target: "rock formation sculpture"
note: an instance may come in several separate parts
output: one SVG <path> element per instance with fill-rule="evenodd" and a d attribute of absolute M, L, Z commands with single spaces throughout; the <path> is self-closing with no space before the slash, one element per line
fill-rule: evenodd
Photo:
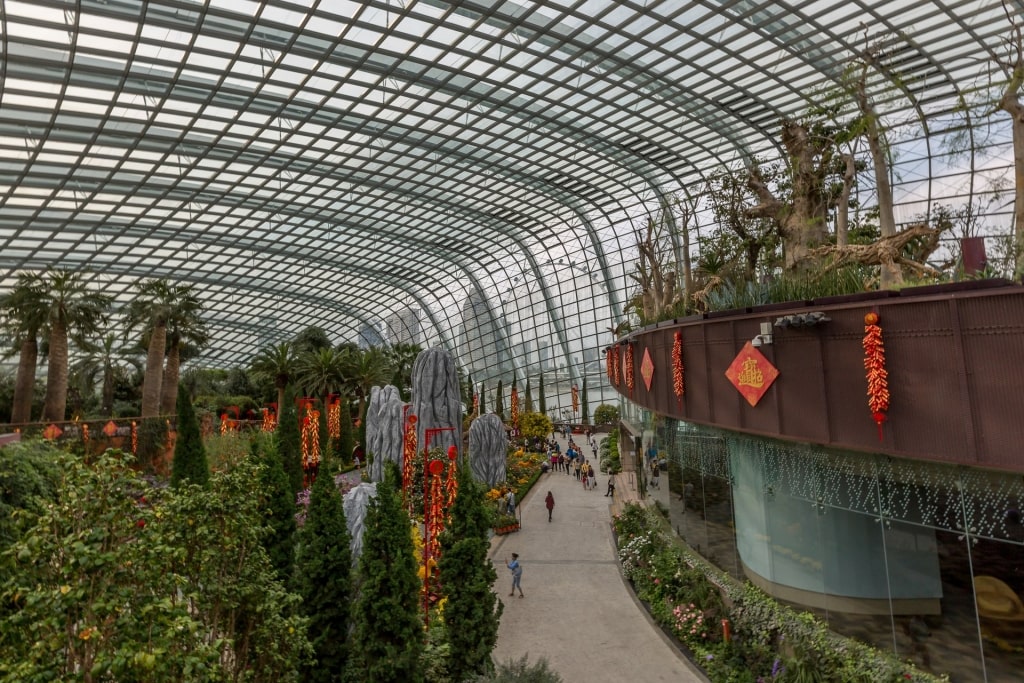
<path fill-rule="evenodd" d="M 469 463 L 474 478 L 493 488 L 505 482 L 506 476 L 508 441 L 503 423 L 499 416 L 493 413 L 488 413 L 474 420 L 469 429 Z"/>
<path fill-rule="evenodd" d="M 401 400 L 399 391 L 395 386 L 388 385 L 382 388 L 373 386 L 366 413 L 367 425 L 366 431 L 367 451 L 373 455 L 367 474 L 372 482 L 382 481 L 385 461 L 395 461 L 401 468 L 402 460 L 403 418 L 404 404 Z"/>
<path fill-rule="evenodd" d="M 447 351 L 437 348 L 431 348 L 420 352 L 412 367 L 412 411 L 417 417 L 417 436 L 420 451 L 426 446 L 425 438 L 426 430 L 440 429 L 445 431 L 433 432 L 429 445 L 431 449 L 438 448 L 445 453 L 451 444 L 461 449 L 462 437 L 462 413 L 463 407 L 460 394 L 455 361 Z"/>
<path fill-rule="evenodd" d="M 357 563 L 362 548 L 363 534 L 369 503 L 376 495 L 376 483 L 360 483 L 348 492 L 343 499 L 343 505 L 350 537 L 350 545 L 353 564 Z"/>

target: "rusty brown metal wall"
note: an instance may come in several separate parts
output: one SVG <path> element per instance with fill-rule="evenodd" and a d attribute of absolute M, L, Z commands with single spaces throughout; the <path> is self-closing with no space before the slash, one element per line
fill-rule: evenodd
<path fill-rule="evenodd" d="M 819 300 L 786 308 L 771 307 L 682 319 L 637 331 L 616 345 L 634 344 L 636 384 L 631 397 L 624 381 L 616 388 L 636 403 L 664 415 L 739 431 L 848 449 L 891 454 L 897 456 L 1024 472 L 1024 289 L 1018 285 L 981 282 Z M 759 333 L 761 322 L 773 322 L 783 315 L 823 310 L 832 321 L 812 328 L 773 328 L 773 343 L 758 348 L 781 374 L 756 406 L 752 407 L 726 379 L 725 371 L 744 344 Z M 883 333 L 891 401 L 881 440 L 868 406 L 862 342 L 865 314 L 878 312 Z M 671 356 L 675 331 L 683 333 L 685 396 L 678 403 L 672 388 Z M 649 350 L 655 368 L 650 392 L 639 370 L 645 350 Z"/>

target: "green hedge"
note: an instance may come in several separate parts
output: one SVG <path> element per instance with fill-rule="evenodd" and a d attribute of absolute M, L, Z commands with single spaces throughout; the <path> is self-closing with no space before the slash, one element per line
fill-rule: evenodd
<path fill-rule="evenodd" d="M 632 583 L 638 597 L 648 605 L 653 618 L 667 630 L 675 634 L 715 683 L 755 683 L 759 681 L 786 681 L 842 683 L 937 683 L 949 679 L 926 673 L 894 655 L 834 633 L 812 615 L 781 605 L 749 582 L 741 584 L 684 545 L 668 528 L 667 521 L 652 509 L 630 503 L 614 521 L 620 563 L 625 577 Z M 728 620 L 732 638 L 727 642 L 724 637 L 723 620 Z"/>

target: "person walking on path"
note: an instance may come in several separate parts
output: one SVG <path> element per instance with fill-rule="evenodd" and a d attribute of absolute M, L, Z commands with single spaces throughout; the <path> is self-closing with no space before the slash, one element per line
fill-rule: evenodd
<path fill-rule="evenodd" d="M 610 497 L 608 496 L 614 497 L 615 486 L 614 481 L 614 477 L 611 475 L 609 475 L 607 490 L 605 497 Z"/>
<path fill-rule="evenodd" d="M 552 520 L 552 514 L 555 503 L 553 495 L 549 490 L 545 499 L 545 505 L 547 509 L 549 518 L 549 524 Z"/>
<path fill-rule="evenodd" d="M 584 462 L 581 467 L 579 472 L 581 481 L 585 491 L 589 488 L 589 474 L 588 474 L 590 466 L 587 462 Z"/>
<path fill-rule="evenodd" d="M 523 598 L 524 596 L 521 586 L 522 566 L 519 562 L 517 553 L 512 553 L 512 561 L 506 563 L 512 574 L 512 589 L 509 595 L 510 597 L 514 596 L 516 589 L 519 589 L 520 598 Z"/>

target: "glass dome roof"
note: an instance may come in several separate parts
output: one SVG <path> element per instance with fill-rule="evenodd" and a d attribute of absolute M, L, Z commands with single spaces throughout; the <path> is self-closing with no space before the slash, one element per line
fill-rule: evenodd
<path fill-rule="evenodd" d="M 885 46 L 874 80 L 890 126 L 899 216 L 905 218 L 940 201 L 967 202 L 1010 165 L 1009 125 L 998 117 L 972 122 L 961 105 L 1000 77 L 991 60 L 1004 50 L 1010 17 L 1024 15 L 1024 4 L 993 2 L 657 1 L 443 2 L 439 0 L 297 2 L 84 0 L 0 2 L 0 292 L 18 271 L 56 266 L 85 270 L 97 286 L 126 303 L 142 278 L 165 277 L 198 285 L 213 338 L 200 363 L 223 366 L 242 364 L 263 345 L 285 339 L 311 324 L 323 327 L 335 341 L 411 341 L 450 348 L 474 372 L 548 367 L 574 381 L 586 375 L 603 382 L 597 355 L 631 295 L 637 224 L 673 197 L 693 198 L 710 172 L 754 156 L 779 158 L 778 121 L 805 111 L 869 39 Z M 1005 230 L 1012 205 L 992 220 Z M 950 142 L 971 134 L 966 154 Z"/>

